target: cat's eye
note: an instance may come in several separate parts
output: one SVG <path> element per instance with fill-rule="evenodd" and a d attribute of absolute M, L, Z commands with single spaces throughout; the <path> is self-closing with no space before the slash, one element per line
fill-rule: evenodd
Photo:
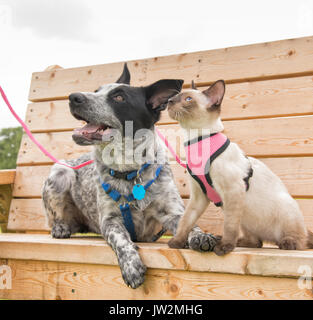
<path fill-rule="evenodd" d="M 118 96 L 114 96 L 113 99 L 118 102 L 123 102 L 124 100 L 123 96 L 121 95 L 116 95 Z"/>
<path fill-rule="evenodd" d="M 188 102 L 192 100 L 192 97 L 189 96 L 185 98 L 186 99 L 184 100 Z"/>

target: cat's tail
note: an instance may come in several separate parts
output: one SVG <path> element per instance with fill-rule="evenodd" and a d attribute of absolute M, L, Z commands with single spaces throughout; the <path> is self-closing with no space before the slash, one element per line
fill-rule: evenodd
<path fill-rule="evenodd" d="M 313 249 L 313 231 L 312 233 L 309 229 L 308 231 L 307 242 L 307 248 L 312 249 Z"/>

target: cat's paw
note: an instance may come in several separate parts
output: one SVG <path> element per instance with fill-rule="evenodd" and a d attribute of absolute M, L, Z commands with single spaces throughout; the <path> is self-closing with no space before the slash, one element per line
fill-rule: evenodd
<path fill-rule="evenodd" d="M 225 254 L 229 253 L 234 250 L 235 247 L 234 244 L 233 244 L 229 242 L 223 242 L 223 241 L 221 238 L 220 240 L 216 245 L 214 248 L 214 251 L 216 255 L 220 256 L 227 255 Z"/>
<path fill-rule="evenodd" d="M 180 241 L 180 240 L 175 238 L 174 236 L 173 238 L 169 240 L 168 245 L 170 248 L 181 249 L 186 247 L 186 241 Z"/>
<path fill-rule="evenodd" d="M 297 243 L 295 239 L 291 237 L 284 237 L 278 244 L 280 249 L 285 250 L 297 250 Z"/>

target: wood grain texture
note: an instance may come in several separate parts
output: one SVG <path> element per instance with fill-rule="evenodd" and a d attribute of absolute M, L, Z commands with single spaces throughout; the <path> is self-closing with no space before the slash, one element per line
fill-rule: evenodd
<path fill-rule="evenodd" d="M 0 230 L 1 232 L 5 232 L 9 214 L 10 207 L 12 196 L 12 186 L 10 185 L 0 185 Z"/>
<path fill-rule="evenodd" d="M 16 170 L 14 169 L 10 170 L 0 170 L 0 185 L 4 185 L 13 184 L 15 179 Z"/>
<path fill-rule="evenodd" d="M 302 77 L 240 83 L 227 85 L 226 92 L 223 103 L 221 116 L 223 120 L 257 118 L 284 116 L 291 116 L 307 114 L 313 114 L 312 92 L 313 88 L 313 80 L 311 75 L 307 77 Z M 52 101 L 33 103 L 28 105 L 26 117 L 26 122 L 32 132 L 68 131 L 73 129 L 82 125 L 82 122 L 75 119 L 70 113 L 68 105 L 68 100 L 60 100 L 58 101 Z M 165 124 L 176 123 L 169 117 L 167 112 L 163 112 L 159 124 Z M 199 87 L 200 91 L 207 87 Z"/>
<path fill-rule="evenodd" d="M 8 230 L 15 231 L 48 231 L 51 229 L 47 226 L 46 222 L 42 199 L 26 199 L 14 198 L 11 203 L 10 212 L 8 226 Z M 222 231 L 223 216 L 221 210 L 213 205 L 210 205 L 207 210 L 204 214 L 199 220 L 199 225 L 204 231 L 216 234 L 220 234 Z M 183 200 L 187 203 L 188 199 Z"/>
<path fill-rule="evenodd" d="M 129 61 L 128 65 L 132 76 L 131 85 L 146 85 L 163 78 L 169 78 L 184 79 L 188 86 L 193 79 L 198 84 L 212 83 L 218 79 L 224 79 L 229 82 L 240 82 L 250 80 L 278 77 L 286 77 L 303 74 L 309 75 L 313 74 L 313 37 L 302 38 L 221 49 L 146 59 L 133 61 Z M 122 70 L 123 62 L 110 64 L 68 69 L 64 69 L 33 73 L 29 96 L 29 100 L 34 101 L 59 99 L 66 98 L 70 93 L 80 91 L 93 91 L 103 84 L 115 82 Z"/>
<path fill-rule="evenodd" d="M 291 194 L 296 197 L 309 197 L 313 196 L 313 157 L 297 157 L 293 158 L 269 158 L 259 159 L 263 162 L 276 174 L 280 177 Z M 51 168 L 51 166 L 20 166 L 22 167 L 17 167 L 16 176 L 13 192 L 13 197 L 41 197 L 41 191 L 45 180 L 48 176 Z M 187 198 L 189 195 L 189 189 L 186 170 L 175 162 L 171 166 L 176 184 L 182 196 Z"/>
<path fill-rule="evenodd" d="M 48 231 L 50 230 L 46 223 L 44 210 L 41 199 L 13 199 L 11 205 L 7 229 L 13 231 Z M 208 232 L 214 234 L 223 234 L 223 214 L 221 209 L 216 207 L 212 204 L 210 204 L 206 211 L 199 219 L 197 223 L 204 232 Z M 306 225 L 309 229 L 313 231 L 313 199 L 297 199 L 297 201 L 303 214 Z M 185 199 L 186 205 L 189 199 Z M 170 235 L 170 232 L 166 233 Z"/>
<path fill-rule="evenodd" d="M 299 267 L 303 265 L 313 268 L 313 250 L 297 251 L 294 250 L 288 251 L 272 247 L 268 247 L 260 249 L 244 248 L 237 248 L 231 253 L 221 258 L 212 253 L 202 253 L 187 249 L 170 249 L 166 243 L 138 243 L 140 255 L 144 263 L 148 268 L 172 270 L 226 273 L 261 276 L 276 276 L 298 278 L 300 275 Z M 78 263 L 92 265 L 98 264 L 103 265 L 118 266 L 118 262 L 115 254 L 109 245 L 101 238 L 93 238 L 73 237 L 69 239 L 54 239 L 49 235 L 13 234 L 0 234 L 0 258 L 5 259 L 24 260 L 35 261 L 33 260 Z"/>
<path fill-rule="evenodd" d="M 118 266 L 111 266 L 93 265 L 51 262 L 16 260 L 3 261 L 11 267 L 13 275 L 12 290 L 0 290 L 0 299 L 49 299 L 53 300 L 90 299 L 155 299 L 159 300 L 168 299 L 183 299 L 187 300 L 198 299 L 286 299 L 312 299 L 312 291 L 307 289 L 299 289 L 296 279 L 220 274 L 206 272 L 178 271 L 154 269 L 148 269 L 145 282 L 141 287 L 135 290 L 129 288 L 124 284 Z"/>
<path fill-rule="evenodd" d="M 13 199 L 12 203 L 11 203 L 8 227 L 8 230 L 15 231 L 49 231 L 50 229 L 46 222 L 42 199 Z"/>

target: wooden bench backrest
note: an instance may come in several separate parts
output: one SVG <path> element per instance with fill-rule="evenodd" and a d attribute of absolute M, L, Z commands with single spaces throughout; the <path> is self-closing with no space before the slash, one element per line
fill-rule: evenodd
<path fill-rule="evenodd" d="M 127 62 L 133 79 L 131 85 L 146 85 L 163 78 L 173 78 L 184 79 L 187 88 L 193 79 L 200 89 L 219 79 L 225 79 L 227 84 L 222 113 L 225 127 L 225 133 L 249 155 L 260 158 L 283 180 L 291 194 L 296 198 L 303 212 L 308 228 L 313 228 L 313 37 L 304 38 L 200 52 L 147 59 Z M 67 98 L 70 93 L 80 91 L 93 91 L 102 84 L 114 82 L 121 73 L 123 63 L 108 64 L 79 68 L 50 70 L 33 73 L 29 96 L 30 103 L 27 109 L 26 122 L 39 141 L 56 157 L 62 159 L 71 159 L 91 149 L 75 145 L 71 138 L 72 130 L 82 124 L 70 115 Z M 52 164 L 24 134 L 17 161 L 17 170 L 8 224 L 9 230 L 26 231 L 48 231 L 45 220 L 41 202 L 41 189 Z M 212 232 L 221 232 L 223 217 L 218 209 L 211 205 L 199 223 L 204 230 Z M 188 201 L 189 192 L 186 180 L 186 172 L 176 164 L 173 165 L 176 182 L 183 197 Z M 164 133 L 174 130 L 179 134 L 179 127 L 164 113 L 158 127 Z M 176 141 L 176 134 L 172 134 L 169 139 L 172 143 Z"/>

